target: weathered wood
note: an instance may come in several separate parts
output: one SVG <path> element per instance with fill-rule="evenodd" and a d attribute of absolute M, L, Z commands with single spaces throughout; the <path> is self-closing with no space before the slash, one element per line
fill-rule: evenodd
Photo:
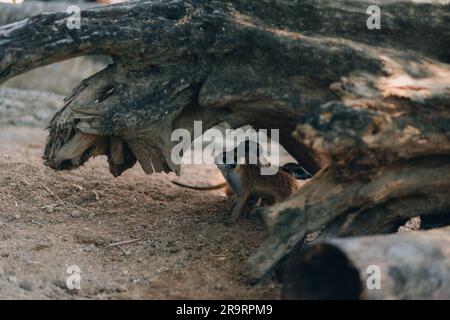
<path fill-rule="evenodd" d="M 105 68 L 108 63 L 109 57 L 97 56 L 87 56 L 68 60 L 58 63 L 33 70 L 12 78 L 1 85 L 4 87 L 32 90 L 51 91 L 59 94 L 66 95 L 70 94 L 73 88 L 78 85 L 81 80 Z M 0 3 L 0 25 L 4 25 L 10 23 L 28 18 L 44 12 L 64 12 L 71 6 L 76 5 L 83 9 L 94 6 L 94 3 L 86 3 L 82 1 L 72 1 L 68 2 L 59 0 L 50 2 L 34 1 L 26 1 L 18 5 Z M 41 126 L 47 125 L 48 121 Z"/>
<path fill-rule="evenodd" d="M 296 253 L 291 259 L 286 270 L 284 280 L 283 297 L 287 299 L 450 299 L 450 228 L 447 228 L 398 234 L 393 235 L 332 239 L 322 243 L 316 244 L 301 252 Z M 379 283 L 375 277 L 379 275 Z"/>
<path fill-rule="evenodd" d="M 79 159 L 62 159 L 60 151 L 78 133 L 100 136 L 94 150 L 108 155 L 110 164 L 118 161 L 102 137 L 116 137 L 127 144 L 123 156 L 131 161 L 120 169 L 109 166 L 115 175 L 132 166 L 136 158 L 146 172 L 179 170 L 170 158 L 170 131 L 184 126 L 192 131 L 193 120 L 202 120 L 204 130 L 225 121 L 233 128 L 248 124 L 257 128 L 280 129 L 280 142 L 309 171 L 318 174 L 291 198 L 263 213 L 272 235 L 250 260 L 254 279 L 262 279 L 309 232 L 323 229 L 323 238 L 345 235 L 390 232 L 402 221 L 414 215 L 449 215 L 450 209 L 447 198 L 450 158 L 450 26 L 446 22 L 450 14 L 450 1 L 379 1 L 382 15 L 382 30 L 368 30 L 366 9 L 373 1 L 357 0 L 336 1 L 185 0 L 133 2 L 82 11 L 81 30 L 70 30 L 66 27 L 67 13 L 44 14 L 0 28 L 0 81 L 39 66 L 84 54 L 110 54 L 115 62 L 79 85 L 50 124 L 50 137 L 45 153 L 46 163 L 56 169 L 82 165 L 91 153 L 91 148 Z"/>
<path fill-rule="evenodd" d="M 450 203 L 448 192 L 450 188 L 450 163 L 445 159 L 441 160 L 433 159 L 427 161 L 419 161 L 384 170 L 377 178 L 370 181 L 358 180 L 341 182 L 336 179 L 331 168 L 327 168 L 318 174 L 301 189 L 299 193 L 288 199 L 284 202 L 262 211 L 262 215 L 271 232 L 271 236 L 250 259 L 254 278 L 262 278 L 270 271 L 274 269 L 276 265 L 306 234 L 320 230 L 326 226 L 320 239 L 341 236 L 355 236 L 359 235 L 392 232 L 396 230 L 400 223 L 420 214 L 428 214 L 432 215 L 441 212 L 448 214 Z"/>
<path fill-rule="evenodd" d="M 407 2 L 399 4 L 389 1 L 382 2 L 386 16 L 383 34 L 364 29 L 368 2 L 362 1 L 348 2 L 340 8 L 331 1 L 303 1 L 273 1 L 270 10 L 258 1 L 173 1 L 153 2 L 149 1 L 116 5 L 82 11 L 82 29 L 70 31 L 66 26 L 67 13 L 41 15 L 2 28 L 0 46 L 2 53 L 0 65 L 2 80 L 38 66 L 84 54 L 114 54 L 115 65 L 108 68 L 108 80 L 116 84 L 115 99 L 96 106 L 97 114 L 83 118 L 78 126 L 91 133 L 134 137 L 139 132 L 145 131 L 168 113 L 172 114 L 197 102 L 203 109 L 217 111 L 212 116 L 219 121 L 229 121 L 234 127 L 244 124 L 272 128 L 280 127 L 283 142 L 308 170 L 314 171 L 327 162 L 318 159 L 328 153 L 305 148 L 303 141 L 292 139 L 291 134 L 301 114 L 306 120 L 312 113 L 321 114 L 317 106 L 336 99 L 336 91 L 344 101 L 352 98 L 377 98 L 375 105 L 384 93 L 375 85 L 379 81 L 394 81 L 403 76 L 410 82 L 420 76 L 420 90 L 409 84 L 407 89 L 398 87 L 390 99 L 399 96 L 404 99 L 421 92 L 446 88 L 447 68 L 442 69 L 441 75 L 432 75 L 429 70 L 440 67 L 438 60 L 444 60 L 448 42 L 442 40 L 449 31 L 447 26 L 441 23 L 448 14 L 448 4 L 431 4 Z M 436 61 L 419 57 L 413 66 L 409 63 L 412 57 L 402 52 L 406 48 L 424 53 L 432 52 Z M 421 42 L 409 41 L 407 35 L 416 32 L 433 34 L 433 40 Z M 66 124 L 78 122 L 77 108 L 71 107 L 71 114 L 66 114 Z M 371 118 L 368 106 L 355 117 Z M 72 104 L 86 104 L 83 96 L 75 95 Z M 373 47 L 387 42 L 394 47 L 389 49 Z M 328 19 L 316 19 L 318 11 Z M 110 114 L 116 114 L 115 124 L 110 121 Z M 439 88 L 427 88 L 440 82 Z M 93 90 L 87 85 L 82 91 Z M 433 22 L 425 25 L 420 20 Z M 156 166 L 165 169 L 165 163 Z M 357 103 L 352 99 L 348 104 Z M 343 105 L 344 112 L 349 106 Z M 162 145 L 170 145 L 168 140 Z"/>

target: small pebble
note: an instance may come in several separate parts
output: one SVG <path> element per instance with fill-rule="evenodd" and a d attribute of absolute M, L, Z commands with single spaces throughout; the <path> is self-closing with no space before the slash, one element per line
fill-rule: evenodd
<path fill-rule="evenodd" d="M 74 218 L 80 218 L 82 215 L 80 211 L 78 210 L 74 210 L 69 214 Z"/>
<path fill-rule="evenodd" d="M 19 285 L 20 288 L 26 291 L 32 291 L 32 287 L 33 287 L 31 282 L 24 280 L 26 281 L 21 281 Z"/>
<path fill-rule="evenodd" d="M 169 249 L 169 253 L 174 254 L 180 252 L 180 249 L 176 247 L 172 247 Z"/>
<path fill-rule="evenodd" d="M 125 292 L 129 291 L 128 290 L 125 286 L 120 286 L 116 288 L 115 291 L 120 293 Z"/>
<path fill-rule="evenodd" d="M 44 209 L 45 213 L 53 213 L 54 211 L 52 207 L 47 207 Z"/>

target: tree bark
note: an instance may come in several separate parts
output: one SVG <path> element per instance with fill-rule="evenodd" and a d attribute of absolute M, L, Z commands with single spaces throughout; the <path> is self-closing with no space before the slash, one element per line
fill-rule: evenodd
<path fill-rule="evenodd" d="M 398 234 L 394 235 L 331 239 L 323 243 L 313 245 L 306 250 L 292 257 L 287 267 L 282 296 L 286 299 L 444 299 L 450 299 L 450 227 L 447 228 Z"/>
<path fill-rule="evenodd" d="M 177 128 L 193 129 L 193 120 L 202 120 L 204 130 L 222 122 L 227 122 L 234 128 L 249 124 L 257 128 L 280 129 L 280 142 L 307 169 L 316 175 L 293 197 L 264 211 L 263 216 L 272 232 L 268 240 L 250 260 L 252 278 L 261 279 L 268 275 L 282 258 L 309 232 L 323 229 L 323 237 L 390 232 L 403 220 L 417 214 L 444 216 L 450 213 L 447 193 L 450 158 L 450 50 L 449 1 L 379 1 L 382 17 L 381 30 L 370 30 L 366 28 L 367 10 L 373 1 L 358 0 L 334 1 L 189 0 L 133 2 L 82 11 L 81 30 L 71 30 L 66 27 L 67 13 L 44 14 L 0 28 L 0 81 L 36 67 L 77 56 L 89 54 L 110 54 L 115 63 L 81 83 L 67 100 L 50 124 L 50 137 L 45 153 L 46 164 L 55 169 L 71 169 L 82 164 L 92 156 L 107 154 L 112 174 L 118 175 L 138 161 L 147 173 L 180 169 L 170 159 L 171 148 L 170 133 Z"/>
<path fill-rule="evenodd" d="M 74 87 L 78 85 L 80 81 L 96 72 L 104 69 L 109 62 L 109 57 L 95 56 L 86 56 L 65 61 L 55 64 L 36 69 L 8 80 L 1 86 L 8 88 L 15 88 L 31 90 L 50 91 L 60 94 L 66 95 L 70 94 Z M 10 4 L 0 3 L 0 25 L 6 24 L 25 19 L 44 12 L 65 12 L 70 6 L 75 5 L 83 9 L 95 6 L 95 4 L 82 1 L 73 1 L 69 2 L 63 1 L 35 1 L 33 0 L 14 5 Z M 46 121 L 42 126 L 43 128 L 49 123 Z"/>

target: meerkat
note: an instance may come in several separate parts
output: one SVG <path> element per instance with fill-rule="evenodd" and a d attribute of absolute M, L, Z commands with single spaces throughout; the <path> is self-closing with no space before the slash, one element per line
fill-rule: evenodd
<path fill-rule="evenodd" d="M 254 209 L 261 207 L 272 205 L 283 200 L 294 193 L 298 188 L 297 179 L 305 180 L 313 177 L 308 171 L 298 164 L 294 163 L 289 163 L 282 166 L 275 175 L 261 175 L 261 168 L 268 163 L 262 164 L 260 160 L 261 148 L 256 142 L 257 164 L 250 164 L 249 157 L 251 143 L 248 139 L 245 143 L 245 164 L 237 164 L 237 150 L 239 147 L 227 152 L 222 153 L 216 157 L 216 163 L 226 182 L 211 186 L 193 186 L 174 181 L 172 181 L 175 185 L 200 191 L 215 190 L 226 188 L 227 195 L 235 194 L 235 204 L 230 220 L 233 224 L 239 217 L 248 215 Z M 227 153 L 232 152 L 231 158 L 234 160 L 232 164 L 227 164 Z"/>
<path fill-rule="evenodd" d="M 294 193 L 298 188 L 296 180 L 292 175 L 284 171 L 280 170 L 274 175 L 260 175 L 261 168 L 256 165 L 240 165 L 233 168 L 228 166 L 224 168 L 222 165 L 219 165 L 221 170 L 231 189 L 236 196 L 234 208 L 231 215 L 231 222 L 235 222 L 242 215 L 247 216 L 254 208 L 272 205 L 283 200 Z"/>
<path fill-rule="evenodd" d="M 312 175 L 305 169 L 299 165 L 292 163 L 286 165 L 274 175 L 265 175 L 261 174 L 261 169 L 265 166 L 270 166 L 265 159 L 261 157 L 262 153 L 261 147 L 259 143 L 248 140 L 244 142 L 245 154 L 245 164 L 237 164 L 237 151 L 239 147 L 227 152 L 225 152 L 216 157 L 216 164 L 224 177 L 228 185 L 235 195 L 235 205 L 231 215 L 230 222 L 235 223 L 241 215 L 248 215 L 254 208 L 272 205 L 283 200 L 298 190 L 298 186 L 296 178 L 303 179 L 309 179 Z M 252 150 L 256 152 L 256 165 L 249 161 Z M 233 163 L 226 163 L 229 158 L 234 159 Z M 256 145 L 251 148 L 252 143 Z M 229 152 L 233 153 L 230 156 Z"/>

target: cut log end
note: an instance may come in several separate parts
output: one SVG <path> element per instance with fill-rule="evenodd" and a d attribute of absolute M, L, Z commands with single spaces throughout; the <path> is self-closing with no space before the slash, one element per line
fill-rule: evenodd
<path fill-rule="evenodd" d="M 358 270 L 340 249 L 330 244 L 319 244 L 306 249 L 304 253 L 298 257 L 294 257 L 287 263 L 285 274 L 283 278 L 284 282 L 282 294 L 282 299 L 293 299 L 297 300 L 302 299 L 322 300 L 327 299 L 360 299 L 363 294 L 363 289 Z"/>
<path fill-rule="evenodd" d="M 329 240 L 323 243 L 315 244 L 304 250 L 299 250 L 293 253 L 284 271 L 282 296 L 286 299 L 450 299 L 450 253 L 448 249 L 450 244 L 450 227 L 440 229 L 383 235 L 335 239 Z"/>

